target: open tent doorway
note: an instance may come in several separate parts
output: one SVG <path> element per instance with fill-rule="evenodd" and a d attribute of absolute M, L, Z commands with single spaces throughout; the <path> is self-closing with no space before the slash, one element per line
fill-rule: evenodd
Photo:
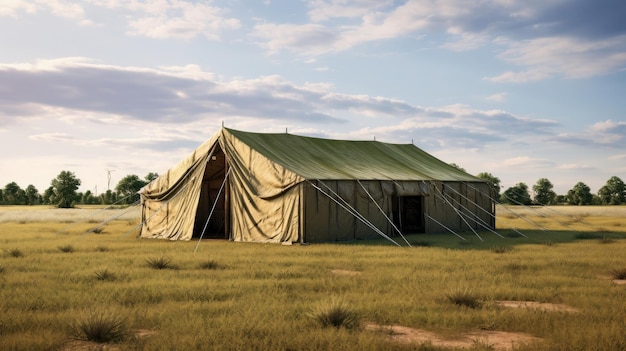
<path fill-rule="evenodd" d="M 216 143 L 214 152 L 208 159 L 203 177 L 193 233 L 193 238 L 219 238 L 228 239 L 228 229 L 227 220 L 228 216 L 226 202 L 227 189 L 220 190 L 225 179 L 227 163 L 225 155 L 218 143 Z M 207 220 L 210 214 L 210 219 L 207 225 Z M 206 225 L 206 231 L 202 233 Z M 213 208 L 213 213 L 210 212 Z"/>
<path fill-rule="evenodd" d="M 425 233 L 424 216 L 423 196 L 394 196 L 392 200 L 393 222 L 403 233 Z"/>

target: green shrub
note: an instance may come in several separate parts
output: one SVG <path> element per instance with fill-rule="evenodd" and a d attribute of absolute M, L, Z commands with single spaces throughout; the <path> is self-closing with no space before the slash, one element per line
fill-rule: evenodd
<path fill-rule="evenodd" d="M 344 301 L 340 299 L 334 298 L 320 305 L 309 314 L 310 317 L 318 321 L 324 327 L 333 327 L 338 328 L 342 327 L 350 329 L 358 326 L 358 315 L 355 311 L 348 307 Z"/>
<path fill-rule="evenodd" d="M 100 312 L 95 312 L 90 315 L 76 322 L 70 326 L 72 334 L 76 339 L 96 342 L 101 343 L 110 343 L 123 341 L 129 334 L 125 326 L 125 320 L 121 317 L 113 314 Z"/>
<path fill-rule="evenodd" d="M 146 262 L 150 268 L 162 270 L 163 269 L 175 269 L 179 268 L 175 265 L 171 263 L 171 259 L 166 257 L 155 257 L 146 259 Z"/>
<path fill-rule="evenodd" d="M 482 306 L 482 302 L 480 298 L 475 294 L 466 288 L 464 289 L 459 289 L 455 290 L 450 293 L 446 294 L 447 300 L 459 306 L 463 306 L 471 308 L 479 308 Z"/>
<path fill-rule="evenodd" d="M 75 250 L 74 246 L 70 244 L 66 245 L 60 246 L 58 248 L 61 252 L 68 253 L 74 252 Z"/>

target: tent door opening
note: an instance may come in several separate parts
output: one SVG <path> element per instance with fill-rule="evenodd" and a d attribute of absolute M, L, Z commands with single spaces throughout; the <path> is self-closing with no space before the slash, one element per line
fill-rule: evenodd
<path fill-rule="evenodd" d="M 217 143 L 216 148 L 207 162 L 202 182 L 198 206 L 194 225 L 193 238 L 199 238 L 202 234 L 203 230 L 206 224 L 206 229 L 203 238 L 218 238 L 227 239 L 227 230 L 226 195 L 227 191 L 224 188 L 218 198 L 219 191 L 225 177 L 227 164 L 225 155 Z M 211 214 L 211 210 L 217 197 L 217 202 L 212 214 Z M 210 214 L 211 216 L 207 226 L 206 222 Z"/>
<path fill-rule="evenodd" d="M 393 222 L 404 233 L 425 233 L 423 202 L 423 196 L 394 196 L 392 200 Z"/>

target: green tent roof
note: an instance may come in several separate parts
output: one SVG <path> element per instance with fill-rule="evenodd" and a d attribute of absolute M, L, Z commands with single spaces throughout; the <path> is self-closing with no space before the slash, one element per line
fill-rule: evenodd
<path fill-rule="evenodd" d="M 374 141 L 358 141 L 336 140 L 299 136 L 285 133 L 277 134 L 269 134 L 245 132 L 224 128 L 228 132 L 264 156 L 291 171 L 307 179 L 329 179 L 344 180 L 348 179 L 371 180 L 427 180 L 450 181 L 483 181 L 436 158 L 417 147 L 411 144 L 393 144 Z"/>

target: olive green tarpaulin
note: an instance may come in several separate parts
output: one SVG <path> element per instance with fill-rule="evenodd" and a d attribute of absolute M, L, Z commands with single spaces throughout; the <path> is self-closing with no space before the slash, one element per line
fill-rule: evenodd
<path fill-rule="evenodd" d="M 469 230 L 459 216 L 475 216 L 492 226 L 493 201 L 489 197 L 489 185 L 483 181 L 443 162 L 411 144 L 392 144 L 373 141 L 344 141 L 298 136 L 285 133 L 277 134 L 252 133 L 223 128 L 185 159 L 142 189 L 142 222 L 141 237 L 186 240 L 203 235 L 226 238 L 237 241 L 270 242 L 310 242 L 377 238 L 377 233 L 343 208 L 342 201 L 368 219 L 376 228 L 389 235 L 394 235 L 393 224 L 387 219 L 402 222 L 401 215 L 420 216 L 420 232 L 443 232 L 443 225 L 454 230 Z M 410 201 L 418 201 L 419 205 L 413 206 Z M 405 206 L 414 210 L 404 211 Z"/>

